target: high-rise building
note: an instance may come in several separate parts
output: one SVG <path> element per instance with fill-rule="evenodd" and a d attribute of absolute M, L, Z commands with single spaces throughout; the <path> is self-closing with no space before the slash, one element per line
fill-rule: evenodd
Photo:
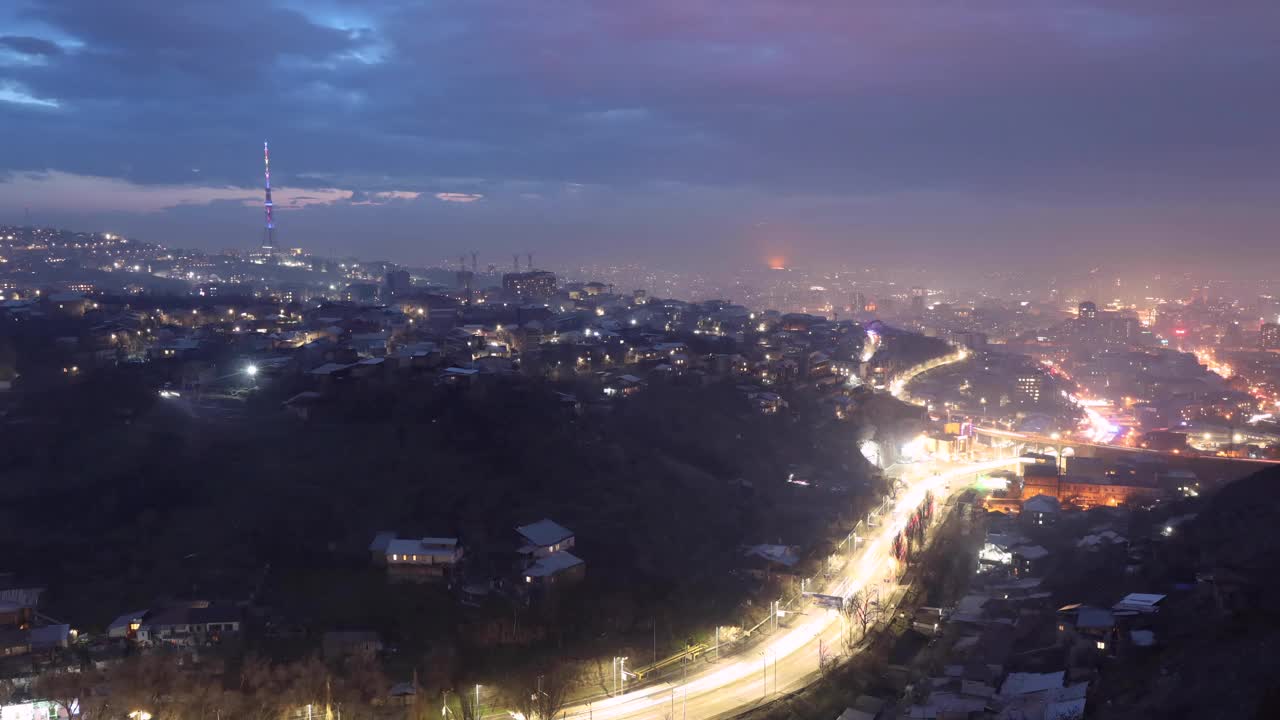
<path fill-rule="evenodd" d="M 925 300 L 927 291 L 924 287 L 911 287 L 911 312 L 918 315 L 923 314 L 925 307 Z"/>
<path fill-rule="evenodd" d="M 1035 404 L 1039 402 L 1041 395 L 1043 384 L 1043 376 L 1036 373 L 1028 373 L 1017 377 L 1015 385 L 1015 397 L 1020 401 L 1027 404 Z"/>
<path fill-rule="evenodd" d="M 522 298 L 547 298 L 554 294 L 557 288 L 557 279 L 554 273 L 548 271 L 534 270 L 535 271 L 507 273 L 503 275 L 503 288 L 509 293 Z"/>
<path fill-rule="evenodd" d="M 1280 324 L 1274 323 L 1263 323 L 1260 329 L 1260 347 L 1264 350 L 1280 350 Z"/>
<path fill-rule="evenodd" d="M 388 294 L 392 296 L 402 295 L 410 290 L 412 286 L 411 276 L 407 270 L 393 270 L 386 273 L 385 281 Z"/>
<path fill-rule="evenodd" d="M 1081 301 L 1078 306 L 1078 313 L 1076 321 L 1079 335 L 1085 339 L 1099 340 L 1103 335 L 1103 323 L 1096 305 L 1093 301 Z"/>

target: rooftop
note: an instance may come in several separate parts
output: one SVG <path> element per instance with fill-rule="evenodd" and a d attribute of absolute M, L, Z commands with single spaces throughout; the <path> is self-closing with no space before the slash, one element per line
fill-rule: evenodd
<path fill-rule="evenodd" d="M 750 557 L 759 557 L 771 562 L 791 567 L 799 563 L 799 558 L 794 547 L 776 544 L 762 544 L 747 547 L 743 556 Z"/>
<path fill-rule="evenodd" d="M 525 570 L 525 575 L 529 577 L 547 577 L 584 563 L 581 559 L 566 551 L 559 551 L 538 559 L 535 563 Z"/>
<path fill-rule="evenodd" d="M 1023 503 L 1023 510 L 1026 512 L 1051 513 L 1056 513 L 1060 511 L 1060 504 L 1057 499 L 1046 495 L 1036 495 Z"/>
<path fill-rule="evenodd" d="M 531 524 L 517 527 L 516 532 L 536 547 L 549 547 L 575 536 L 572 531 L 549 519 L 545 518 Z"/>
<path fill-rule="evenodd" d="M 458 542 L 456 538 L 394 538 L 387 543 L 384 553 L 388 555 L 426 555 L 444 557 L 451 557 L 455 554 Z"/>
<path fill-rule="evenodd" d="M 1141 612 L 1150 613 L 1157 612 L 1159 603 L 1167 596 L 1160 594 L 1130 593 L 1123 598 L 1113 606 L 1113 610 L 1135 610 Z"/>
<path fill-rule="evenodd" d="M 1001 687 L 1000 694 L 1004 696 L 1013 696 L 1060 688 L 1064 686 L 1065 671 L 1046 673 L 1010 673 Z"/>

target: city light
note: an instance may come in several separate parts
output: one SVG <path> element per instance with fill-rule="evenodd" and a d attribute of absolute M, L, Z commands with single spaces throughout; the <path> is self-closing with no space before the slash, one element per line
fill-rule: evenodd
<path fill-rule="evenodd" d="M 245 374 L 251 377 L 253 377 L 257 375 L 259 371 L 258 365 L 250 363 L 251 364 L 246 365 L 244 369 Z"/>

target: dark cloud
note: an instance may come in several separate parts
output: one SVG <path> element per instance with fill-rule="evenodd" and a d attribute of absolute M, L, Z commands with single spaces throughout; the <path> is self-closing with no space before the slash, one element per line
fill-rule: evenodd
<path fill-rule="evenodd" d="M 31 56 L 53 56 L 62 54 L 62 50 L 55 42 L 36 37 L 8 35 L 2 35 L 0 39 L 0 46 L 8 48 L 18 53 Z"/>
<path fill-rule="evenodd" d="M 531 3 L 491 0 L 445 3 L 336 0 L 118 0 L 27 0 L 0 21 L 15 30 L 0 46 L 43 61 L 0 65 L 0 119 L 9 135 L 24 138 L 0 155 L 0 172 L 33 170 L 122 179 L 140 187 L 189 183 L 196 166 L 202 183 L 250 188 L 258 181 L 261 140 L 272 141 L 274 181 L 284 187 L 351 192 L 350 200 L 296 211 L 291 222 L 325 215 L 307 230 L 342 243 L 341 218 L 386 217 L 382 238 L 419 238 L 419 224 L 446 217 L 495 247 L 517 221 L 549 227 L 547 242 L 608 252 L 592 235 L 671 234 L 673 252 L 708 243 L 723 251 L 759 220 L 803 238 L 815 252 L 835 253 L 852 234 L 906 237 L 943 248 L 960 240 L 1002 250 L 1033 227 L 1031 206 L 1044 218 L 1090 214 L 1089 227 L 1152 227 L 1191 200 L 1205 217 L 1251 217 L 1260 225 L 1231 223 L 1247 246 L 1275 211 L 1238 212 L 1242 198 L 1265 197 L 1280 159 L 1280 98 L 1272 88 L 1280 56 L 1280 3 L 1267 0 L 993 0 L 981 2 L 802 0 L 742 0 L 727 6 L 708 0 Z M 0 209 L 24 205 L 0 186 Z M 188 229 L 213 244 L 209 222 Z"/>

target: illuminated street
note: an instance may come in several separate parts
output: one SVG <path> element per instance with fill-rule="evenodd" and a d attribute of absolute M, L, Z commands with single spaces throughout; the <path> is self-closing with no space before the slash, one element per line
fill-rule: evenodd
<path fill-rule="evenodd" d="M 780 693 L 791 692 L 814 681 L 817 677 L 820 643 L 834 653 L 841 647 L 841 622 L 838 612 L 809 605 L 801 622 L 740 653 L 691 674 L 686 684 L 662 683 L 568 710 L 567 718 L 708 718 L 740 712 Z M 959 481 L 967 481 L 984 472 L 1016 465 L 1016 458 L 977 463 L 949 464 L 934 475 L 929 464 L 909 465 L 905 490 L 899 494 L 890 513 L 864 542 L 848 564 L 845 573 L 821 592 L 849 596 L 871 583 L 884 582 L 892 568 L 892 541 L 905 525 L 910 514 L 924 501 L 927 492 L 932 491 L 939 507 L 945 504 L 951 488 Z"/>

